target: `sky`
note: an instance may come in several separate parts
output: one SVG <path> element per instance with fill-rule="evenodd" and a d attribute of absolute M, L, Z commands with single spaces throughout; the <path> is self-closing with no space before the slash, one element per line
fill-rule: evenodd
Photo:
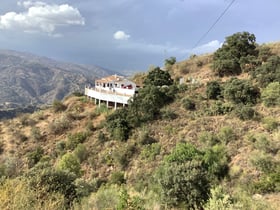
<path fill-rule="evenodd" d="M 226 37 L 238 32 L 246 31 L 255 34 L 258 44 L 280 41 L 280 0 L 259 1 L 253 0 L 119 0 L 47 0 L 38 1 L 10 0 L 1 2 L 0 13 L 0 49 L 6 49 L 27 52 L 67 62 L 95 65 L 116 71 L 145 71 L 151 66 L 164 66 L 164 60 L 172 56 L 176 57 L 177 61 L 186 60 L 191 54 L 201 54 L 213 52 L 221 46 Z"/>

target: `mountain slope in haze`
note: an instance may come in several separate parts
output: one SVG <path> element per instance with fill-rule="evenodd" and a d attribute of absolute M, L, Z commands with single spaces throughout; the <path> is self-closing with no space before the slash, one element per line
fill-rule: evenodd
<path fill-rule="evenodd" d="M 30 104 L 43 104 L 50 103 L 55 99 L 61 99 L 70 93 L 76 91 L 83 91 L 83 86 L 97 78 L 113 74 L 114 72 L 95 66 L 90 66 L 67 63 L 60 62 L 44 57 L 37 56 L 32 54 L 6 50 L 0 50 L 0 105 L 3 108 L 18 106 L 22 106 Z"/>

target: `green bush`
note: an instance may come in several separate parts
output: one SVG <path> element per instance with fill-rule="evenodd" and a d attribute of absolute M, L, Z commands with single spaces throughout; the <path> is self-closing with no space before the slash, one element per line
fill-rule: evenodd
<path fill-rule="evenodd" d="M 161 111 L 161 118 L 165 120 L 173 120 L 177 118 L 178 116 L 175 112 L 170 109 L 165 109 Z"/>
<path fill-rule="evenodd" d="M 278 82 L 280 81 L 280 57 L 275 55 L 274 55 L 270 57 L 269 56 L 268 60 L 254 71 L 251 73 L 252 77 L 256 79 L 256 80 L 259 84 L 259 86 L 264 87 L 266 87 L 269 83 Z"/>
<path fill-rule="evenodd" d="M 197 160 L 201 159 L 203 153 L 197 149 L 196 148 L 194 145 L 187 143 L 178 143 L 171 153 L 165 157 L 165 161 L 170 162 L 175 162 L 182 163 L 186 161 Z"/>
<path fill-rule="evenodd" d="M 110 177 L 110 183 L 115 184 L 116 184 L 120 185 L 125 183 L 126 181 L 124 176 L 124 172 L 118 171 L 114 172 L 113 172 Z"/>
<path fill-rule="evenodd" d="M 88 156 L 88 152 L 86 146 L 82 144 L 78 144 L 74 151 L 73 152 L 73 153 L 78 159 L 80 163 L 81 163 L 86 160 Z"/>
<path fill-rule="evenodd" d="M 66 171 L 66 172 L 75 174 L 77 176 L 81 176 L 82 174 L 81 166 L 77 157 L 74 155 L 70 153 L 66 153 L 66 154 L 62 156 L 58 163 L 57 168 L 60 170 Z"/>
<path fill-rule="evenodd" d="M 216 135 L 211 132 L 205 132 L 207 131 L 203 132 L 200 133 L 198 138 L 200 142 L 204 143 L 205 144 L 207 145 L 205 146 L 213 146 L 220 143 L 220 140 L 217 135 Z"/>
<path fill-rule="evenodd" d="M 276 119 L 271 117 L 267 117 L 263 119 L 262 118 L 262 123 L 263 123 L 265 128 L 269 131 L 271 131 L 275 130 L 280 126 L 280 122 Z"/>
<path fill-rule="evenodd" d="M 234 110 L 233 112 L 235 116 L 242 120 L 246 121 L 247 120 L 253 120 L 257 118 L 258 116 L 258 114 L 252 107 L 248 106 L 237 106 Z"/>
<path fill-rule="evenodd" d="M 150 134 L 150 132 L 147 128 L 143 127 L 142 129 L 137 132 L 137 141 L 142 145 L 152 144 L 156 142 L 156 140 L 150 136 L 149 132 Z"/>
<path fill-rule="evenodd" d="M 74 183 L 76 189 L 75 189 L 77 197 L 81 198 L 89 196 L 94 190 L 94 186 L 90 183 L 89 183 L 84 180 L 80 178 L 79 178 L 75 180 Z"/>
<path fill-rule="evenodd" d="M 27 153 L 28 164 L 29 168 L 33 167 L 34 165 L 38 163 L 43 156 L 44 152 L 43 148 L 41 147 L 37 147 L 34 151 Z"/>
<path fill-rule="evenodd" d="M 228 126 L 224 126 L 226 127 L 222 127 L 219 132 L 218 135 L 219 140 L 225 144 L 226 144 L 233 141 L 237 139 L 237 137 L 232 128 Z"/>
<path fill-rule="evenodd" d="M 26 175 L 29 181 L 29 185 L 30 185 L 32 189 L 36 190 L 36 196 L 41 198 L 44 199 L 46 195 L 48 195 L 51 193 L 60 193 L 64 196 L 65 200 L 64 207 L 69 208 L 74 200 L 77 198 L 76 187 L 74 182 L 76 178 L 76 177 L 73 173 L 69 173 L 65 171 L 58 170 L 58 171 L 53 169 L 53 168 L 42 166 L 45 168 L 41 169 L 35 169 L 31 171 Z"/>
<path fill-rule="evenodd" d="M 103 142 L 107 141 L 106 134 L 105 136 L 104 132 L 100 131 L 98 133 L 98 139 L 101 143 L 105 143 Z"/>
<path fill-rule="evenodd" d="M 205 114 L 206 112 L 206 114 L 211 116 L 224 115 L 231 112 L 234 108 L 234 106 L 230 103 L 225 103 L 221 101 L 214 101 L 214 103 L 211 103 L 209 108 L 208 106 L 205 111 L 204 109 L 203 111 Z"/>
<path fill-rule="evenodd" d="M 207 173 L 202 165 L 202 162 L 198 161 L 185 161 L 184 163 L 180 163 L 174 162 L 165 164 L 159 169 L 158 174 L 158 181 L 160 186 L 162 190 L 163 197 L 163 201 L 167 203 L 170 206 L 179 206 L 185 209 L 189 209 L 200 208 L 207 199 L 210 189 L 210 183 L 207 176 Z"/>
<path fill-rule="evenodd" d="M 76 132 L 78 133 L 70 134 L 67 136 L 66 147 L 66 148 L 72 150 L 76 148 L 78 144 L 80 144 L 84 142 L 87 138 L 88 137 L 88 133 L 84 132 Z"/>
<path fill-rule="evenodd" d="M 223 90 L 223 94 L 224 98 L 237 104 L 256 104 L 258 99 L 260 96 L 260 90 L 255 86 L 253 86 L 249 80 L 241 80 L 236 78 L 232 78 L 224 84 Z"/>
<path fill-rule="evenodd" d="M 203 208 L 206 210 L 232 210 L 241 209 L 242 207 L 241 203 L 239 203 L 233 200 L 233 198 L 228 194 L 224 192 L 223 191 L 222 187 L 218 186 L 219 187 L 212 188 L 210 191 L 210 197 L 206 204 L 205 204 Z"/>
<path fill-rule="evenodd" d="M 280 83 L 278 82 L 274 82 L 269 84 L 268 85 L 265 89 L 262 90 L 261 95 L 261 100 L 263 101 L 264 105 L 268 107 L 280 105 Z M 279 68 L 280 70 L 280 65 Z"/>
<path fill-rule="evenodd" d="M 210 148 L 205 150 L 205 152 L 203 156 L 203 160 L 204 166 L 207 170 L 207 172 L 211 182 L 215 182 L 217 178 L 218 181 L 219 180 L 223 179 L 228 173 L 229 169 L 228 162 L 229 164 L 229 159 L 225 146 L 221 145 L 215 145 Z"/>
<path fill-rule="evenodd" d="M 206 88 L 206 94 L 208 99 L 212 99 L 216 100 L 217 99 L 221 96 L 222 90 L 222 88 L 219 82 L 217 81 L 211 81 L 207 83 Z"/>
<path fill-rule="evenodd" d="M 113 138 L 120 141 L 125 141 L 128 139 L 130 132 L 130 124 L 127 118 L 128 113 L 126 109 L 119 109 L 114 112 L 106 117 L 106 126 L 112 138 Z"/>
<path fill-rule="evenodd" d="M 196 109 L 196 105 L 194 101 L 189 98 L 183 98 L 182 101 L 182 105 L 185 110 L 195 110 Z"/>
<path fill-rule="evenodd" d="M 143 160 L 144 159 L 151 161 L 155 160 L 156 156 L 160 154 L 161 149 L 161 145 L 158 143 L 152 143 L 154 144 L 145 145 L 143 149 L 140 154 L 140 156 Z"/>

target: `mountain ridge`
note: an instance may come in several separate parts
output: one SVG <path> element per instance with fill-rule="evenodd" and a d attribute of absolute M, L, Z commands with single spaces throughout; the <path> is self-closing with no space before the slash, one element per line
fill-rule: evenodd
<path fill-rule="evenodd" d="M 35 105 L 48 104 L 56 99 L 60 100 L 67 95 L 72 92 L 78 91 L 79 92 L 83 91 L 84 85 L 93 81 L 94 79 L 116 73 L 116 72 L 97 66 L 92 66 L 80 64 L 76 64 L 57 61 L 46 57 L 39 56 L 29 53 L 10 50 L 0 50 L 0 106 L 9 108 L 16 105 L 21 106 L 25 106 L 31 104 Z"/>

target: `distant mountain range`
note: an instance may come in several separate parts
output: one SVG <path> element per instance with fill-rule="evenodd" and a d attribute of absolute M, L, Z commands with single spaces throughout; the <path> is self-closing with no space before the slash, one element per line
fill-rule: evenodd
<path fill-rule="evenodd" d="M 110 75 L 111 74 L 115 74 L 115 72 L 96 66 L 91 66 L 60 62 L 44 57 L 37 56 L 32 54 L 6 50 L 0 50 L 0 109 L 16 108 L 31 105 L 50 104 L 56 99 L 60 100 L 71 93 L 77 91 L 82 92 L 86 83 L 92 83 L 94 79 Z"/>

